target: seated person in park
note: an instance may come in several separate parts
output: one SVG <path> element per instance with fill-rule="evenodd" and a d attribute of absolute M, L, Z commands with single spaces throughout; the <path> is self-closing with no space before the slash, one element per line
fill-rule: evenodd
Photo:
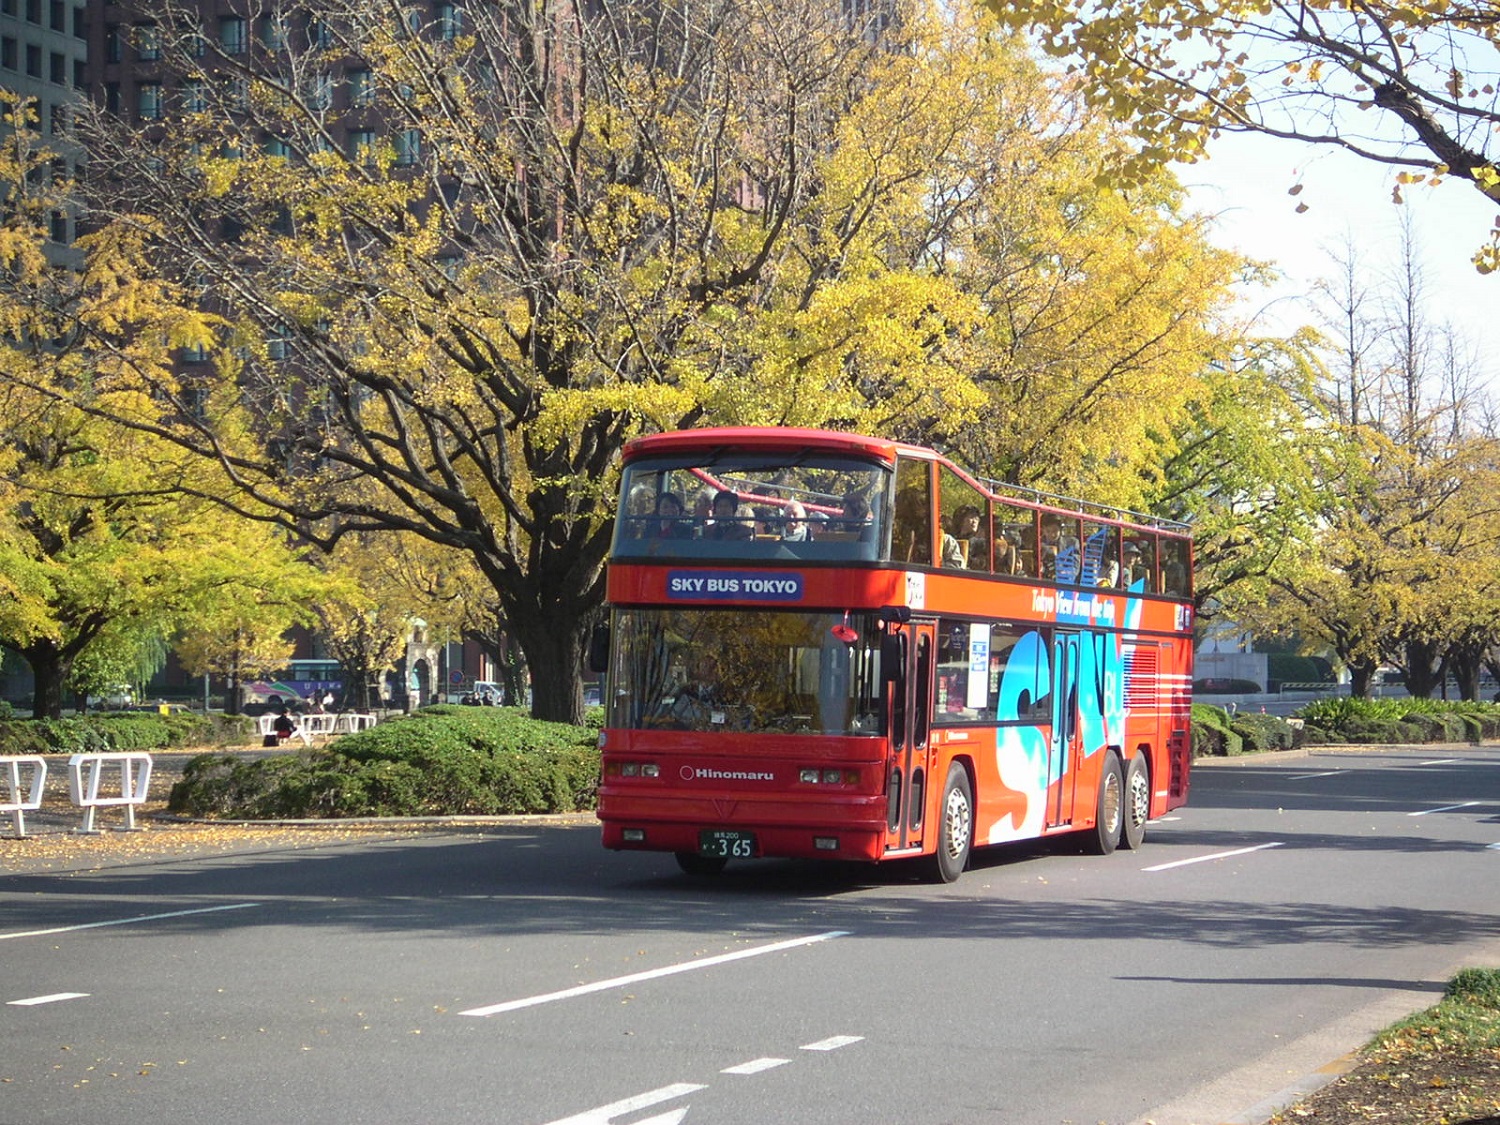
<path fill-rule="evenodd" d="M 276 718 L 273 723 L 273 730 L 277 738 L 282 741 L 289 739 L 296 729 L 296 724 L 289 714 L 287 707 L 283 705 L 280 709 Z"/>
<path fill-rule="evenodd" d="M 738 494 L 731 489 L 723 489 L 715 495 L 712 505 L 712 519 L 705 531 L 704 538 L 714 540 L 745 540 L 753 537 L 753 514 L 743 519 L 739 514 Z"/>

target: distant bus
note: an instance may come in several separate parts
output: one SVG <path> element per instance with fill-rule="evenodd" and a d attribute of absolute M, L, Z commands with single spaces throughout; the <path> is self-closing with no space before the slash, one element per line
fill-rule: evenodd
<path fill-rule="evenodd" d="M 952 881 L 965 869 L 972 847 L 1077 833 L 1095 853 L 1140 846 L 1148 821 L 1185 802 L 1189 790 L 1192 659 L 1192 543 L 1185 526 L 1035 494 L 1013 496 L 921 447 L 846 434 L 783 428 L 734 428 L 669 433 L 636 439 L 625 447 L 620 504 L 607 580 L 610 609 L 599 815 L 606 848 L 669 851 L 689 874 L 715 874 L 728 860 L 764 856 L 876 861 L 919 856 L 937 880 Z"/>

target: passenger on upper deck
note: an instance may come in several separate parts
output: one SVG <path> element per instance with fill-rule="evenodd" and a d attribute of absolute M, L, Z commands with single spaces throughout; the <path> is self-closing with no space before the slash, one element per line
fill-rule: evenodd
<path fill-rule="evenodd" d="M 704 531 L 704 538 L 712 540 L 745 540 L 753 537 L 752 518 L 739 518 L 738 511 L 738 495 L 733 489 L 723 489 L 714 496 L 712 507 L 712 520 Z"/>
<path fill-rule="evenodd" d="M 683 518 L 683 505 L 679 496 L 674 492 L 669 491 L 661 494 L 657 499 L 656 508 L 657 522 L 652 525 L 652 538 L 691 538 L 693 530 L 690 522 Z"/>
<path fill-rule="evenodd" d="M 955 511 L 951 521 L 951 530 L 943 534 L 942 545 L 941 566 L 952 568 L 967 568 L 970 549 L 970 541 L 978 534 L 980 518 L 978 512 L 973 506 L 963 505 Z"/>
<path fill-rule="evenodd" d="M 857 490 L 850 490 L 845 496 L 842 503 L 843 513 L 842 520 L 834 521 L 828 529 L 835 532 L 859 533 L 863 539 L 871 530 L 871 515 L 869 502 L 863 493 Z"/>
<path fill-rule="evenodd" d="M 781 533 L 781 537 L 784 541 L 793 542 L 807 541 L 810 537 L 805 506 L 795 500 L 789 502 L 786 507 Z"/>

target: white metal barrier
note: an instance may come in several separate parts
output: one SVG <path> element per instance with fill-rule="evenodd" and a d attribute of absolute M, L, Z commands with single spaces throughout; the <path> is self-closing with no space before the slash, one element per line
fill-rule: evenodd
<path fill-rule="evenodd" d="M 0 756 L 0 777 L 5 779 L 4 801 L 0 801 L 0 814 L 8 813 L 14 823 L 17 839 L 26 837 L 24 812 L 38 810 L 41 805 L 47 771 L 46 761 L 41 756 L 22 756 Z M 21 778 L 22 768 L 29 769 L 29 783 L 23 787 Z"/>
<path fill-rule="evenodd" d="M 76 831 L 82 834 L 98 834 L 94 822 L 97 807 L 124 806 L 126 831 L 136 831 L 134 807 L 146 801 L 152 766 L 151 755 L 141 752 L 119 752 L 121 753 L 74 754 L 69 757 L 70 794 L 74 804 L 85 809 L 83 823 Z M 111 767 L 118 767 L 118 796 L 110 787 L 104 796 L 106 776 Z"/>

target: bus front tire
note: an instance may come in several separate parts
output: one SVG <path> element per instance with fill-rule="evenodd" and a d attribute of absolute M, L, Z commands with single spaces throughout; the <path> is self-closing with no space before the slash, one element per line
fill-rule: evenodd
<path fill-rule="evenodd" d="M 931 875 L 937 882 L 950 883 L 958 879 L 966 867 L 971 847 L 973 828 L 973 801 L 972 790 L 967 772 L 959 762 L 951 763 L 939 810 L 937 847 L 936 853 L 929 862 Z"/>
<path fill-rule="evenodd" d="M 1139 751 L 1126 768 L 1124 778 L 1124 801 L 1120 845 L 1129 850 L 1138 850 L 1143 842 L 1149 817 L 1151 793 L 1149 769 L 1147 765 L 1144 751 Z"/>
<path fill-rule="evenodd" d="M 1095 827 L 1086 834 L 1086 848 L 1094 854 L 1108 855 L 1114 852 L 1121 835 L 1124 812 L 1124 785 L 1118 757 L 1113 751 L 1107 751 L 1098 787 Z"/>
<path fill-rule="evenodd" d="M 693 876 L 707 877 L 717 875 L 722 872 L 727 863 L 727 859 L 722 857 L 705 856 L 693 851 L 678 851 L 674 853 L 676 861 L 684 873 Z"/>

